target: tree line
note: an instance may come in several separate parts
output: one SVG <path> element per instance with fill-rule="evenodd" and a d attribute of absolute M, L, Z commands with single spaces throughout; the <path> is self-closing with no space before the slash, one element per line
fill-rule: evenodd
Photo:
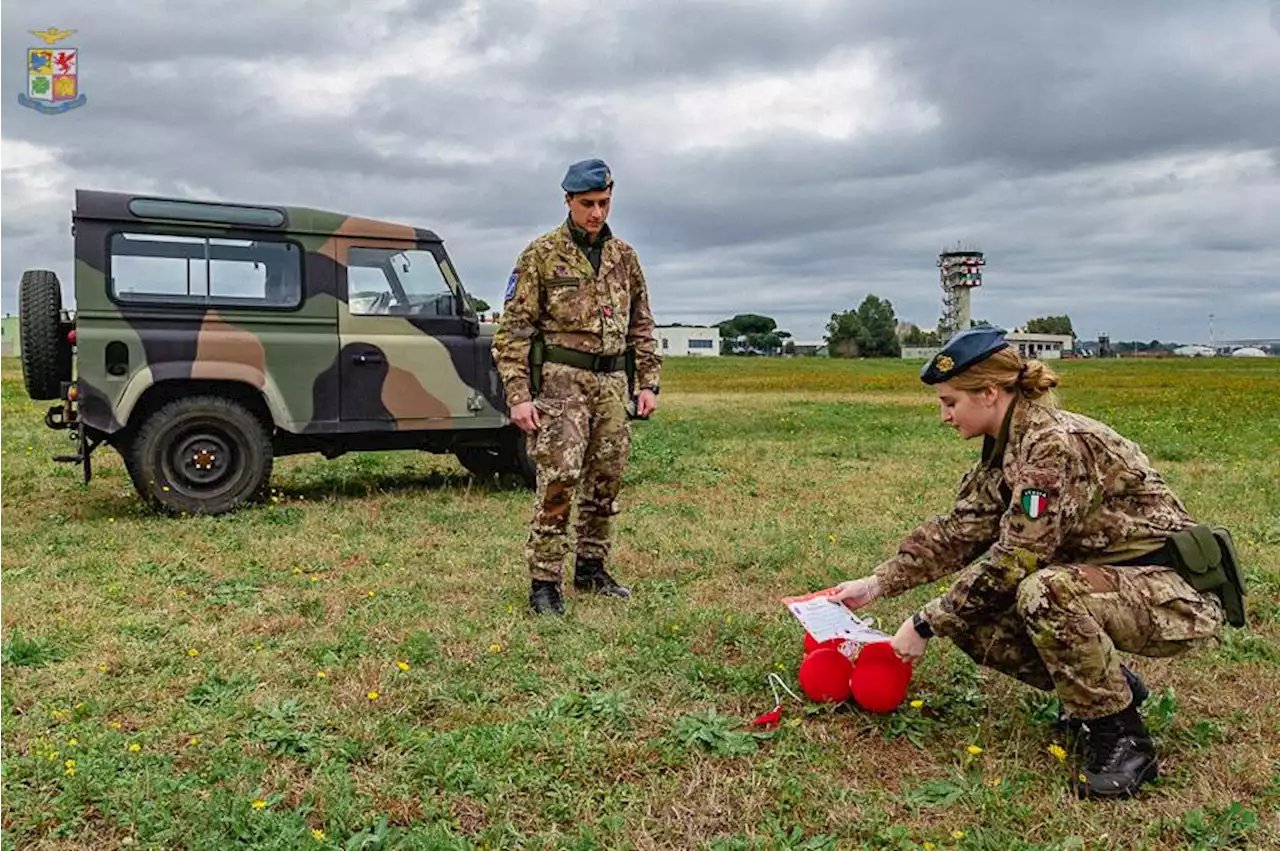
<path fill-rule="evenodd" d="M 856 309 L 832 314 L 826 328 L 825 341 L 830 357 L 900 357 L 904 347 L 937 347 L 943 344 L 941 329 L 925 330 L 913 325 L 901 327 L 890 301 L 870 293 Z M 763 356 L 794 353 L 795 345 L 789 332 L 780 329 L 773 318 L 757 314 L 740 314 L 715 324 L 720 330 L 722 355 Z M 1068 315 L 1034 318 L 1026 324 L 1025 331 L 1033 333 L 1075 335 Z M 970 327 L 990 326 L 987 320 L 973 320 Z"/>

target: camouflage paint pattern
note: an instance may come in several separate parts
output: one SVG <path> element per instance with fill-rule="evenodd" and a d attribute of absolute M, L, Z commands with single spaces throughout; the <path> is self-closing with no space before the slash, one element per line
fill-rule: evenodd
<path fill-rule="evenodd" d="M 1224 620 L 1220 600 L 1194 590 L 1171 569 L 1146 566 L 1102 567 L 1139 558 L 1160 548 L 1167 537 L 1195 523 L 1138 446 L 1105 425 L 1077 414 L 1019 400 L 1013 405 L 998 439 L 985 441 L 983 457 L 962 479 L 953 510 L 924 523 L 904 539 L 897 553 L 874 570 L 887 597 L 958 572 L 945 593 L 927 603 L 920 612 L 937 635 L 951 638 L 974 658 L 1040 688 L 1055 686 L 1068 709 L 1089 717 L 1125 708 L 1128 694 L 1115 648 L 1146 655 L 1169 655 L 1218 632 Z"/>
<path fill-rule="evenodd" d="M 608 356 L 622 354 L 629 346 L 636 351 L 636 387 L 658 384 L 661 359 L 656 353 L 655 326 L 645 279 L 634 248 L 614 236 L 604 242 L 598 274 L 573 240 L 567 221 L 557 229 L 538 237 L 520 255 L 512 272 L 492 353 L 510 405 L 530 401 L 528 355 L 532 339 L 540 333 L 547 344 Z"/>
<path fill-rule="evenodd" d="M 576 549 L 577 556 L 605 561 L 611 548 L 613 519 L 619 512 L 618 500 L 630 449 L 630 424 L 626 413 L 627 383 L 625 372 L 596 373 L 559 364 L 544 365 L 542 391 L 534 402 L 541 424 L 530 444 L 530 455 L 538 470 L 532 522 L 525 550 L 532 579 L 561 583 L 568 544 L 567 533 L 575 496 L 577 500 Z"/>
<path fill-rule="evenodd" d="M 285 217 L 280 226 L 184 222 L 136 217 L 127 206 L 136 196 L 118 193 L 77 191 L 75 209 L 77 372 L 80 421 L 106 436 L 122 429 L 143 397 L 159 382 L 204 379 L 245 385 L 257 392 L 280 430 L 301 434 L 396 430 L 494 428 L 506 425 L 506 405 L 490 356 L 488 329 L 475 330 L 463 316 L 361 315 L 351 313 L 346 297 L 348 252 L 355 246 L 431 252 L 439 267 L 442 290 L 451 286 L 459 304 L 464 295 L 441 239 L 430 230 L 307 208 L 271 207 Z M 301 249 L 301 302 L 295 307 L 213 304 L 142 303 L 116 297 L 111 293 L 110 237 L 116 233 L 290 242 Z M 124 352 L 124 370 L 117 375 L 107 371 L 108 347 Z"/>

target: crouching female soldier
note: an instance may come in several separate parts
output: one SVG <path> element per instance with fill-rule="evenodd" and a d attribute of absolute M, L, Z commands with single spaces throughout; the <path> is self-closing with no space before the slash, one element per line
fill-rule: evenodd
<path fill-rule="evenodd" d="M 961 570 L 948 590 L 902 624 L 893 639 L 894 648 L 906 661 L 920 659 L 931 636 L 946 636 L 977 662 L 1059 696 L 1068 728 L 1087 730 L 1086 766 L 1073 774 L 1072 787 L 1082 796 L 1127 796 L 1159 773 L 1155 748 L 1137 708 L 1148 693 L 1140 679 L 1120 662 L 1120 651 L 1152 657 L 1172 656 L 1219 632 L 1225 620 L 1243 625 L 1242 593 L 1228 534 L 1195 523 L 1138 446 L 1099 422 L 1054 407 L 1052 391 L 1058 378 L 1040 361 L 1023 362 L 999 329 L 981 328 L 959 333 L 921 372 L 922 381 L 936 388 L 943 420 L 966 438 L 984 437 L 982 457 L 962 479 L 954 509 L 923 524 L 869 577 L 840 584 L 831 598 L 855 609 Z"/>

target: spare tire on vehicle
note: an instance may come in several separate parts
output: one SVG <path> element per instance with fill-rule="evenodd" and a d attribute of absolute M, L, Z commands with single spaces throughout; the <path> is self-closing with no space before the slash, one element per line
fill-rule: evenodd
<path fill-rule="evenodd" d="M 27 270 L 22 275 L 19 287 L 19 318 L 21 359 L 24 381 L 28 395 L 34 400 L 50 400 L 60 398 L 61 382 L 72 380 L 72 345 L 66 336 L 70 326 L 63 321 L 60 283 L 55 273 L 48 270 Z"/>

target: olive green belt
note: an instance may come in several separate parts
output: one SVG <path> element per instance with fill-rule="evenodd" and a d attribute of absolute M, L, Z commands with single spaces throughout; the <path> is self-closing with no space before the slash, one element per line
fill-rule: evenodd
<path fill-rule="evenodd" d="M 622 371 L 626 368 L 626 353 L 615 355 L 599 355 L 568 348 L 548 345 L 545 349 L 545 362 L 557 363 L 591 371 L 603 373 Z"/>

